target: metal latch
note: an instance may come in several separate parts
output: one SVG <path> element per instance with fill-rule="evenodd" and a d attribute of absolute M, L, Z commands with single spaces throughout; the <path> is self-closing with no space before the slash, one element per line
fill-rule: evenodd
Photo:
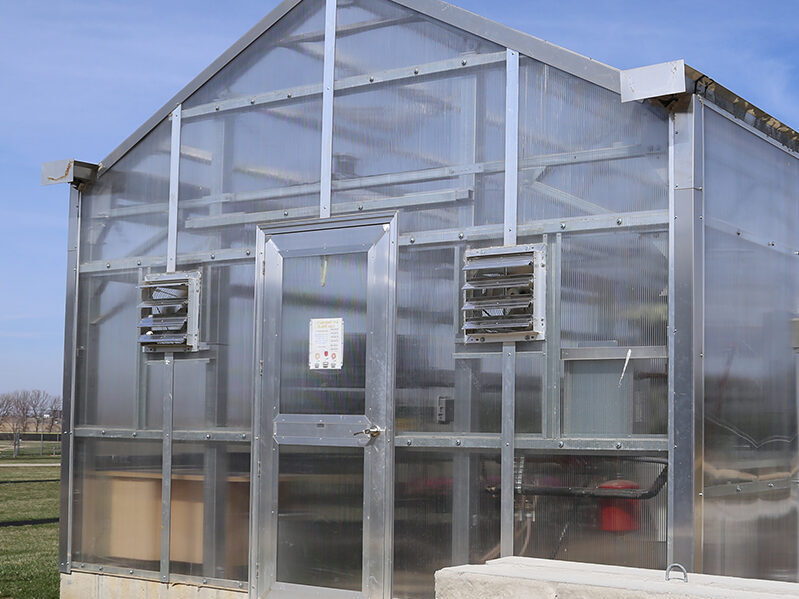
<path fill-rule="evenodd" d="M 354 433 L 353 436 L 362 435 L 360 434 L 367 435 L 372 438 L 378 437 L 382 432 L 380 428 L 375 425 L 371 425 L 370 427 Z"/>

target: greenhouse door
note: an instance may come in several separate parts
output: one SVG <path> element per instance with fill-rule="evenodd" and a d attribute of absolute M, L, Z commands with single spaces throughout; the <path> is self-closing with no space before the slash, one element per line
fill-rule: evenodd
<path fill-rule="evenodd" d="M 394 332 L 396 249 L 396 226 L 393 214 L 357 218 L 335 219 L 260 229 L 258 247 L 257 318 L 260 353 L 260 431 L 256 431 L 260 477 L 257 487 L 255 570 L 257 597 L 343 597 L 379 599 L 391 597 L 390 541 L 392 497 Z"/>

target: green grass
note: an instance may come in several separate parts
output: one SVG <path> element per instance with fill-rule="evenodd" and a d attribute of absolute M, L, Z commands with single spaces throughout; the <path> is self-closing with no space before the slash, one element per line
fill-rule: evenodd
<path fill-rule="evenodd" d="M 0 597 L 18 599 L 57 599 L 59 592 L 59 576 L 57 568 L 58 523 L 48 524 L 0 527 Z M 58 517 L 59 499 L 59 482 L 21 483 L 2 484 L 2 481 L 18 481 L 52 479 L 59 478 L 59 467 L 1 467 L 0 472 L 0 523 L 12 521 Z"/>

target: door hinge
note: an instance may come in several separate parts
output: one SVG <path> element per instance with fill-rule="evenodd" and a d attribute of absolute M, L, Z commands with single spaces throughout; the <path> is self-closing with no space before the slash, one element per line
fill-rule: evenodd
<path fill-rule="evenodd" d="M 262 259 L 262 276 L 265 276 L 265 259 Z"/>
<path fill-rule="evenodd" d="M 260 360 L 259 365 L 259 376 L 263 376 L 264 366 L 264 361 L 262 360 Z"/>

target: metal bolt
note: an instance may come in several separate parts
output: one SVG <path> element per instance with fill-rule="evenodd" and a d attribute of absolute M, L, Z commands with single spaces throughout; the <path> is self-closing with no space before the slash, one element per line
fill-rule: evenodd
<path fill-rule="evenodd" d="M 81 568 L 85 568 L 85 563 L 81 563 L 80 566 Z"/>
<path fill-rule="evenodd" d="M 621 449 L 622 445 L 621 442 L 617 442 L 615 445 L 616 449 Z"/>
<path fill-rule="evenodd" d="M 111 264 L 110 266 L 110 263 L 106 263 L 106 268 L 110 268 Z"/>
<path fill-rule="evenodd" d="M 467 63 L 467 60 L 466 59 L 462 59 L 461 63 L 464 67 Z"/>
<path fill-rule="evenodd" d="M 246 433 L 241 433 L 241 437 L 242 439 L 246 439 Z"/>
<path fill-rule="evenodd" d="M 220 107 L 221 106 L 217 105 L 215 107 L 215 111 L 219 111 Z"/>
<path fill-rule="evenodd" d="M 414 69 L 414 74 L 417 75 L 419 74 L 419 69 L 417 68 Z"/>
<path fill-rule="evenodd" d="M 141 265 L 141 260 L 137 260 L 137 265 Z"/>
<path fill-rule="evenodd" d="M 284 216 L 288 216 L 288 211 L 286 210 L 284 210 L 283 213 Z"/>
<path fill-rule="evenodd" d="M 771 247 L 774 247 L 775 246 L 775 242 L 771 241 L 768 245 Z"/>
<path fill-rule="evenodd" d="M 104 435 L 106 431 L 105 430 L 101 430 L 101 434 Z"/>
<path fill-rule="evenodd" d="M 370 76 L 369 78 L 369 82 L 374 82 L 375 78 L 374 80 L 374 76 Z"/>
<path fill-rule="evenodd" d="M 768 483 L 768 488 L 774 488 L 774 483 Z"/>
<path fill-rule="evenodd" d="M 211 435 L 210 434 L 206 434 L 206 439 L 210 439 L 211 437 Z"/>
<path fill-rule="evenodd" d="M 736 486 L 736 492 L 742 492 L 742 490 L 740 486 Z"/>
<path fill-rule="evenodd" d="M 137 432 L 134 431 L 132 434 L 133 437 L 136 437 L 137 436 Z"/>
<path fill-rule="evenodd" d="M 619 218 L 616 221 L 617 226 L 622 224 L 622 220 L 623 219 Z"/>
<path fill-rule="evenodd" d="M 564 442 L 563 441 L 559 441 L 558 443 L 558 447 L 561 448 L 565 447 L 564 446 Z"/>
<path fill-rule="evenodd" d="M 566 224 L 564 223 L 560 223 L 560 227 L 563 231 L 566 227 Z"/>
<path fill-rule="evenodd" d="M 412 441 L 413 440 L 409 439 L 406 442 L 407 447 L 412 445 Z"/>
<path fill-rule="evenodd" d="M 103 570 L 103 566 L 100 566 L 99 565 L 98 570 L 101 571 Z"/>
<path fill-rule="evenodd" d="M 703 497 L 703 492 L 699 492 L 699 497 Z"/>
<path fill-rule="evenodd" d="M 458 438 L 455 442 L 456 446 L 460 446 L 461 444 L 461 440 L 459 439 Z"/>
<path fill-rule="evenodd" d="M 212 260 L 215 259 L 215 254 L 212 253 L 210 256 L 210 257 Z"/>
<path fill-rule="evenodd" d="M 250 104 L 254 104 L 255 103 L 255 99 L 256 98 L 252 97 L 250 99 Z"/>
<path fill-rule="evenodd" d="M 249 256 L 251 253 L 251 252 L 248 248 L 246 251 L 245 249 L 245 254 Z"/>
<path fill-rule="evenodd" d="M 207 579 L 203 578 L 202 580 L 202 584 L 207 584 Z"/>
<path fill-rule="evenodd" d="M 363 205 L 358 205 L 358 210 L 361 211 L 363 210 Z"/>
<path fill-rule="evenodd" d="M 129 569 L 129 574 L 133 575 L 132 574 L 134 573 L 134 570 L 133 569 Z"/>
<path fill-rule="evenodd" d="M 459 232 L 458 237 L 459 239 L 463 239 L 464 238 L 464 234 L 463 232 Z"/>
<path fill-rule="evenodd" d="M 411 244 L 415 243 L 415 238 L 413 237 L 411 237 L 409 241 L 410 241 Z"/>
<path fill-rule="evenodd" d="M 287 98 L 290 98 L 288 99 L 292 98 L 292 93 L 290 92 L 288 93 L 287 94 Z"/>
<path fill-rule="evenodd" d="M 506 442 L 505 445 L 507 447 L 509 447 L 509 442 Z"/>

